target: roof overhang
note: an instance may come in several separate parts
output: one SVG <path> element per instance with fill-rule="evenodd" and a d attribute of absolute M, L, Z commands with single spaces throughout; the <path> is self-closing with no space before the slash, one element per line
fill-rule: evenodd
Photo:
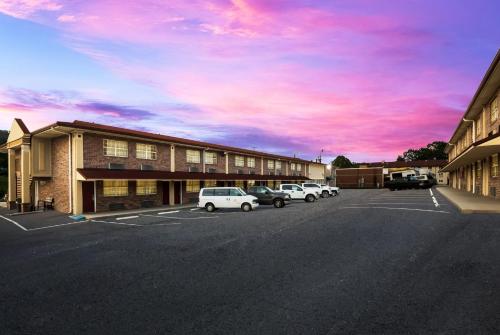
<path fill-rule="evenodd" d="M 486 157 L 500 152 L 500 138 L 498 136 L 494 138 L 484 142 L 475 144 L 470 147 L 460 155 L 443 168 L 440 172 L 450 172 L 462 166 L 466 165 L 471 164 Z"/>
<path fill-rule="evenodd" d="M 151 171 L 141 170 L 123 170 L 97 169 L 91 168 L 93 169 L 78 169 L 79 174 L 83 177 L 84 180 L 232 180 L 256 180 L 260 181 L 273 180 L 309 180 L 309 178 L 302 176 L 265 175 L 249 174 L 236 174 L 214 173 L 190 172 Z"/>

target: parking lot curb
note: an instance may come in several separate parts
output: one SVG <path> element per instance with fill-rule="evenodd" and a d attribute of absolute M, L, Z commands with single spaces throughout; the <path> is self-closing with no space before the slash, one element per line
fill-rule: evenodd
<path fill-rule="evenodd" d="M 477 209 L 465 208 L 462 203 L 455 198 L 449 194 L 445 193 L 447 192 L 442 192 L 442 188 L 437 186 L 436 190 L 449 201 L 463 214 L 500 214 L 500 209 L 496 210 L 497 209 Z"/>

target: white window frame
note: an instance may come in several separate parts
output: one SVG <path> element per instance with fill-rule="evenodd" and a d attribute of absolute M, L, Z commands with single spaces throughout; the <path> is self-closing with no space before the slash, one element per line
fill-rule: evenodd
<path fill-rule="evenodd" d="M 199 193 L 200 189 L 201 189 L 200 180 L 187 180 L 186 183 L 186 192 L 189 193 Z"/>
<path fill-rule="evenodd" d="M 275 162 L 275 167 L 277 170 L 281 170 L 282 166 L 282 162 L 278 160 Z"/>
<path fill-rule="evenodd" d="M 189 163 L 194 163 L 199 164 L 201 161 L 200 155 L 200 151 L 199 150 L 195 150 L 187 149 L 186 152 L 186 162 Z"/>
<path fill-rule="evenodd" d="M 290 165 L 290 169 L 293 171 L 297 170 L 296 169 L 296 163 L 291 163 Z"/>
<path fill-rule="evenodd" d="M 267 168 L 270 170 L 274 170 L 275 168 L 275 161 L 273 160 L 267 160 Z"/>
<path fill-rule="evenodd" d="M 128 196 L 128 180 L 103 180 L 103 197 L 117 197 Z"/>
<path fill-rule="evenodd" d="M 204 160 L 205 164 L 212 165 L 217 165 L 217 153 L 215 152 L 210 152 L 206 151 Z"/>
<path fill-rule="evenodd" d="M 498 103 L 498 97 L 491 102 L 490 109 L 490 119 L 491 123 L 494 123 L 498 118 L 498 108 L 499 110 Z"/>
<path fill-rule="evenodd" d="M 104 139 L 103 142 L 103 150 L 104 156 L 113 157 L 118 157 L 127 158 L 128 156 L 128 142 L 119 140 Z M 118 144 L 122 144 L 123 146 L 124 147 L 119 147 Z"/>
<path fill-rule="evenodd" d="M 136 155 L 137 159 L 154 160 L 158 159 L 157 158 L 157 149 L 156 145 L 152 144 L 138 143 L 136 143 Z"/>
<path fill-rule="evenodd" d="M 297 163 L 296 166 L 296 171 L 302 171 L 302 164 Z"/>
<path fill-rule="evenodd" d="M 255 162 L 255 157 L 247 157 L 247 167 L 251 168 L 255 168 L 255 166 L 256 160 Z"/>
<path fill-rule="evenodd" d="M 139 195 L 156 195 L 157 193 L 157 181 L 155 180 L 137 180 L 136 183 L 136 194 Z"/>
<path fill-rule="evenodd" d="M 235 155 L 235 166 L 238 167 L 244 167 L 245 165 L 245 157 L 240 155 Z"/>

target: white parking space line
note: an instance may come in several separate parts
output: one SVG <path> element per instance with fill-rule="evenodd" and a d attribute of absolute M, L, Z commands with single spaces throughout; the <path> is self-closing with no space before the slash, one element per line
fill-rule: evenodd
<path fill-rule="evenodd" d="M 439 204 L 436 199 L 432 191 L 432 189 L 429 189 L 430 194 L 432 199 L 435 206 L 435 207 L 439 207 Z"/>
<path fill-rule="evenodd" d="M 27 230 L 32 231 L 46 229 L 52 228 L 65 226 L 70 225 L 84 223 L 89 221 L 87 220 L 83 221 L 72 222 L 63 224 L 61 224 L 48 226 L 35 228 L 29 229 Z"/>
<path fill-rule="evenodd" d="M 363 203 L 359 203 L 355 204 L 355 203 L 349 205 L 424 205 L 429 204 L 427 200 L 426 202 L 380 202 L 374 203 L 376 202 Z"/>
<path fill-rule="evenodd" d="M 168 219 L 185 220 L 189 220 L 208 219 L 214 219 L 219 217 L 217 216 L 212 216 L 196 217 L 188 218 L 190 217 L 183 218 L 185 217 L 167 217 L 155 215 L 150 215 L 144 214 L 140 216 L 150 217 L 154 217 Z"/>
<path fill-rule="evenodd" d="M 140 216 L 129 216 L 127 217 L 121 217 L 115 219 L 117 220 L 126 220 L 138 218 Z"/>
<path fill-rule="evenodd" d="M 110 221 L 96 220 L 91 220 L 91 222 L 104 223 L 120 225 L 133 226 L 143 226 L 143 225 L 128 223 L 123 223 Z"/>
<path fill-rule="evenodd" d="M 199 208 L 194 208 L 190 209 L 190 211 L 196 211 L 201 209 Z"/>
<path fill-rule="evenodd" d="M 181 212 L 178 210 L 173 211 L 163 212 L 157 213 L 158 215 L 162 215 L 176 213 Z"/>
<path fill-rule="evenodd" d="M 450 214 L 451 213 L 446 211 L 432 210 L 425 209 L 407 208 L 402 208 L 382 207 L 378 207 L 358 206 L 344 206 L 346 207 L 341 207 L 338 209 L 377 209 L 396 210 L 416 211 L 427 212 L 442 213 L 446 214 Z"/>
<path fill-rule="evenodd" d="M 24 227 L 15 221 L 13 220 L 0 215 L 0 218 L 2 218 L 7 221 L 14 224 L 15 225 L 21 229 L 25 231 L 28 231 L 28 229 Z"/>

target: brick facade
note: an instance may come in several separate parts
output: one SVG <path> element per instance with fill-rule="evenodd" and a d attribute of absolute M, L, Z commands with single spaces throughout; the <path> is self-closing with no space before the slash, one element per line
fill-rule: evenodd
<path fill-rule="evenodd" d="M 97 212 L 108 211 L 110 210 L 110 205 L 115 204 L 123 204 L 125 209 L 134 209 L 143 208 L 142 203 L 145 201 L 152 201 L 153 206 L 161 206 L 163 202 L 163 183 L 159 181 L 157 183 L 157 194 L 153 195 L 136 195 L 136 181 L 128 181 L 128 195 L 120 197 L 107 197 L 103 196 L 103 181 L 96 181 L 96 192 L 97 193 L 96 202 Z"/>
<path fill-rule="evenodd" d="M 190 166 L 191 167 L 196 168 L 201 172 L 203 171 L 202 156 L 202 150 L 201 150 L 194 148 L 190 148 L 176 145 L 175 148 L 175 170 L 178 171 L 189 171 Z M 187 163 L 187 150 L 195 150 L 200 152 L 200 163 Z"/>
<path fill-rule="evenodd" d="M 55 210 L 66 213 L 70 212 L 69 187 L 70 183 L 69 170 L 69 141 L 67 136 L 62 136 L 52 140 L 52 153 L 58 153 L 52 155 L 52 177 L 48 180 L 39 180 L 39 193 L 38 195 L 39 199 L 43 200 L 48 197 L 54 198 L 54 206 Z"/>
<path fill-rule="evenodd" d="M 108 168 L 109 163 L 123 164 L 126 169 L 141 169 L 141 164 L 154 166 L 152 167 L 156 170 L 165 171 L 170 171 L 170 145 L 145 141 L 139 141 L 112 136 L 105 136 L 89 133 L 85 133 L 83 137 L 84 155 L 84 168 Z M 112 157 L 104 155 L 104 139 L 127 141 L 128 145 L 128 157 L 124 158 L 120 157 Z M 136 143 L 152 144 L 156 146 L 157 152 L 157 160 L 142 159 L 138 159 L 136 153 Z"/>

